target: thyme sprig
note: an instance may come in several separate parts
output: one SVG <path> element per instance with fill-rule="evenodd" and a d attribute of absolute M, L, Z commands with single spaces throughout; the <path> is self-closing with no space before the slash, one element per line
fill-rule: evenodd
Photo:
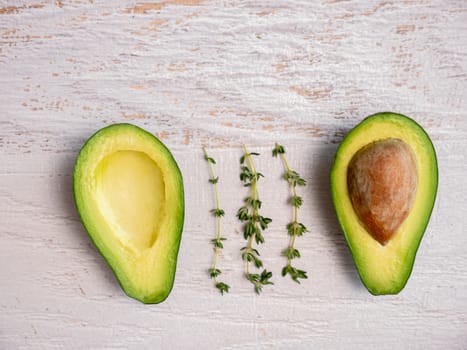
<path fill-rule="evenodd" d="M 223 249 L 223 242 L 227 239 L 221 236 L 221 219 L 225 214 L 224 210 L 219 207 L 219 198 L 217 185 L 220 178 L 216 176 L 214 170 L 214 165 L 216 162 L 213 158 L 209 156 L 204 146 L 203 148 L 204 158 L 208 162 L 209 166 L 210 178 L 208 181 L 212 184 L 215 196 L 215 208 L 210 211 L 215 216 L 216 220 L 217 231 L 216 238 L 212 239 L 211 242 L 214 248 L 214 254 L 211 267 L 207 270 L 212 280 L 213 278 L 215 287 L 219 290 L 222 295 L 229 292 L 230 286 L 224 282 L 218 281 L 218 277 L 222 272 L 217 266 L 217 260 L 221 250 Z"/>
<path fill-rule="evenodd" d="M 305 186 L 306 182 L 298 173 L 290 168 L 285 155 L 285 148 L 277 142 L 272 152 L 273 157 L 280 157 L 285 169 L 283 177 L 289 184 L 291 189 L 292 195 L 290 198 L 290 203 L 293 208 L 293 219 L 287 226 L 287 230 L 290 237 L 290 241 L 288 246 L 282 253 L 287 259 L 287 263 L 282 270 L 282 276 L 289 274 L 293 281 L 300 283 L 300 279 L 308 279 L 306 271 L 298 269 L 292 266 L 292 260 L 301 257 L 300 252 L 295 247 L 295 242 L 296 238 L 301 236 L 308 231 L 304 224 L 298 222 L 298 210 L 303 203 L 302 197 L 298 196 L 296 188 L 298 186 Z"/>
<path fill-rule="evenodd" d="M 273 284 L 270 280 L 272 276 L 272 272 L 270 272 L 265 269 L 260 273 L 252 273 L 250 270 L 250 262 L 258 269 L 263 268 L 263 263 L 260 258 L 260 254 L 257 249 L 253 248 L 253 240 L 257 245 L 265 243 L 263 232 L 272 221 L 271 219 L 260 215 L 260 211 L 262 203 L 259 197 L 257 185 L 258 181 L 264 175 L 256 170 L 252 157 L 260 154 L 248 151 L 245 145 L 243 146 L 243 155 L 240 159 L 241 170 L 240 179 L 244 184 L 245 187 L 249 187 L 249 195 L 245 200 L 245 205 L 240 208 L 237 213 L 238 219 L 244 223 L 244 230 L 243 235 L 248 244 L 241 249 L 242 255 L 242 259 L 245 263 L 245 277 L 254 285 L 254 289 L 257 294 L 262 293 L 263 286 Z"/>

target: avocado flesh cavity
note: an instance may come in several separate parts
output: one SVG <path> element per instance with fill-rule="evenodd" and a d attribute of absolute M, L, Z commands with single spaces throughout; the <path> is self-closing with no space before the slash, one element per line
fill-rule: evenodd
<path fill-rule="evenodd" d="M 417 250 L 429 220 L 436 196 L 438 177 L 436 154 L 430 139 L 423 129 L 411 119 L 402 115 L 393 113 L 379 113 L 365 119 L 358 125 L 344 138 L 337 151 L 331 173 L 331 194 L 338 219 L 351 252 L 362 282 L 372 294 L 397 294 L 404 288 L 412 270 Z M 349 171 L 352 167 L 352 162 L 358 153 L 386 140 L 397 140 L 408 147 L 415 163 L 409 173 L 415 172 L 416 185 L 410 185 L 406 187 L 413 189 L 413 200 L 408 196 L 408 203 L 403 203 L 409 210 L 405 216 L 399 213 L 398 217 L 402 219 L 391 234 L 380 239 L 369 228 L 368 224 L 354 204 L 349 186 Z M 395 211 L 394 202 L 388 201 L 388 211 Z M 410 175 L 403 180 L 406 186 Z"/>
<path fill-rule="evenodd" d="M 157 303 L 165 300 L 172 288 L 175 275 L 176 265 L 184 218 L 184 201 L 182 176 L 176 163 L 169 151 L 157 138 L 136 126 L 128 124 L 115 124 L 99 131 L 90 138 L 80 152 L 76 162 L 74 176 L 74 189 L 76 205 L 84 225 L 91 238 L 114 272 L 126 294 L 145 303 Z"/>
<path fill-rule="evenodd" d="M 118 151 L 102 159 L 96 170 L 96 200 L 102 215 L 106 217 L 115 235 L 125 246 L 136 254 L 152 246 L 156 238 L 159 224 L 163 218 L 162 209 L 165 203 L 165 188 L 161 170 L 145 153 L 132 151 Z"/>

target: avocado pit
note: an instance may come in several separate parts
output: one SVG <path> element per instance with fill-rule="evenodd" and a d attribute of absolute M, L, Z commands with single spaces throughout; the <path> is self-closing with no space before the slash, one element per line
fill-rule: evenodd
<path fill-rule="evenodd" d="M 349 164 L 347 174 L 347 183 L 349 196 L 353 207 L 358 217 L 370 235 L 382 245 L 387 244 L 407 217 L 412 207 L 417 189 L 417 167 L 413 152 L 405 142 L 396 138 L 389 138 L 370 143 L 359 150 L 353 157 Z"/>

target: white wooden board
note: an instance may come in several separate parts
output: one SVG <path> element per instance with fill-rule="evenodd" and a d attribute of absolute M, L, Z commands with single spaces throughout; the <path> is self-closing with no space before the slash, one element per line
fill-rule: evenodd
<path fill-rule="evenodd" d="M 238 1 L 170 0 L 141 3 L 133 1 L 0 1 L 0 349 L 467 349 L 467 164 L 467 4 L 464 0 L 350 1 Z M 147 129 L 169 145 L 183 172 L 186 192 L 186 218 L 174 289 L 165 303 L 147 306 L 127 297 L 83 229 L 73 204 L 72 175 L 74 160 L 84 141 L 99 128 L 117 122 L 131 122 Z M 334 214 L 329 192 L 329 171 L 337 145 L 345 133 L 365 116 L 386 110 L 407 114 L 421 124 L 431 136 L 437 150 L 440 173 L 438 198 L 407 287 L 397 296 L 372 297 L 362 286 Z M 242 276 L 243 267 L 239 250 L 244 243 L 235 213 L 246 194 L 238 179 L 241 142 L 260 154 L 258 167 L 266 176 L 260 187 L 265 215 L 274 218 L 261 251 L 266 265 L 275 273 L 273 286 L 257 297 Z M 287 146 L 290 164 L 308 180 L 300 216 L 311 232 L 296 242 L 303 256 L 298 263 L 311 277 L 300 286 L 278 276 L 284 261 L 279 254 L 288 242 L 284 227 L 288 220 L 287 185 L 280 180 L 281 163 L 269 155 L 276 140 Z M 220 264 L 232 293 L 220 297 L 207 276 L 215 225 L 209 211 L 213 206 L 213 196 L 200 146 L 206 145 L 219 164 L 221 206 L 227 211 L 222 230 L 228 238 Z"/>

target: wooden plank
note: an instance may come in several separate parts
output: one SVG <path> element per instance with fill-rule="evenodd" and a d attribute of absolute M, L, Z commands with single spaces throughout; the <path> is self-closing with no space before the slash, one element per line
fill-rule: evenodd
<path fill-rule="evenodd" d="M 32 348 L 55 349 L 69 348 L 260 349 L 359 348 L 464 349 L 467 345 L 467 283 L 466 188 L 467 106 L 467 7 L 464 0 L 445 2 L 430 0 L 396 1 L 277 1 L 266 3 L 247 1 L 216 2 L 203 0 L 129 1 L 35 1 L 0 1 L 0 349 Z M 132 122 L 155 134 L 172 149 L 184 175 L 186 194 L 186 219 L 174 289 L 166 302 L 148 307 L 126 297 L 79 222 L 73 203 L 72 178 L 74 159 L 85 140 L 98 129 L 114 122 Z M 337 145 L 345 133 L 365 116 L 385 109 L 410 115 L 431 135 L 439 156 L 440 180 L 437 202 L 407 287 L 397 296 L 372 297 L 361 284 L 334 215 L 329 193 L 329 171 Z M 274 218 L 261 251 L 265 265 L 274 272 L 274 284 L 258 297 L 242 276 L 243 267 L 239 251 L 244 243 L 235 213 L 246 194 L 238 179 L 241 142 L 261 153 L 257 166 L 267 177 L 260 183 L 265 215 Z M 290 162 L 310 183 L 303 191 L 304 205 L 299 213 L 311 232 L 297 241 L 303 257 L 297 262 L 311 277 L 299 286 L 279 275 L 284 262 L 279 253 L 288 245 L 284 226 L 289 221 L 288 190 L 281 178 L 281 163 L 269 155 L 276 140 L 286 145 Z M 209 213 L 214 201 L 200 145 L 206 145 L 218 162 L 220 196 L 226 215 L 221 224 L 228 240 L 219 263 L 233 291 L 221 298 L 207 276 L 215 225 Z"/>

